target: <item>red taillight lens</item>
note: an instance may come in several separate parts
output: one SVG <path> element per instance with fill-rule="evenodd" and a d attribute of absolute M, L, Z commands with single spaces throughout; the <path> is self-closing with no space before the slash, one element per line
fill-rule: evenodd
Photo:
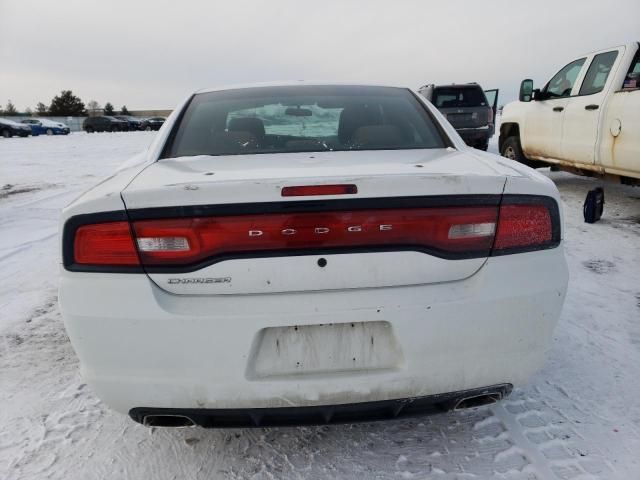
<path fill-rule="evenodd" d="M 161 220 L 145 220 L 133 222 L 141 259 L 144 265 L 168 265 L 196 263 L 210 258 L 232 256 L 245 252 L 289 251 L 334 248 L 373 248 L 386 246 L 440 252 L 444 255 L 488 255 L 493 242 L 498 207 L 483 206 L 479 207 L 455 207 L 371 210 L 336 212 L 251 215 Z M 172 244 L 176 242 L 181 246 L 188 245 L 188 249 L 178 248 L 157 249 L 144 246 L 161 244 L 164 238 L 170 238 Z"/>
<path fill-rule="evenodd" d="M 128 222 L 122 221 L 87 225 L 79 227 L 75 233 L 74 246 L 74 257 L 75 263 L 83 265 L 97 265 L 130 266 L 139 265 L 139 260 Z"/>
<path fill-rule="evenodd" d="M 501 206 L 482 205 L 476 206 L 388 208 L 317 212 L 265 213 L 192 217 L 175 219 L 137 220 L 130 225 L 127 221 L 113 221 L 75 226 L 70 221 L 64 229 L 63 253 L 65 266 L 70 269 L 96 271 L 142 271 L 140 267 L 199 267 L 204 262 L 209 263 L 242 256 L 295 255 L 330 249 L 337 252 L 348 251 L 415 250 L 450 259 L 474 258 L 552 248 L 560 243 L 560 219 L 556 202 L 546 197 L 505 195 Z"/>
<path fill-rule="evenodd" d="M 300 196 L 337 195 L 351 194 L 355 194 L 358 192 L 356 184 L 336 184 L 334 185 L 319 185 L 297 186 L 282 187 L 281 194 L 283 197 Z"/>
<path fill-rule="evenodd" d="M 551 214 L 548 208 L 544 205 L 530 204 L 520 204 L 516 205 L 502 205 L 500 209 L 500 214 L 494 248 L 497 251 L 518 248 L 534 247 L 541 245 L 547 245 L 553 241 L 553 230 Z"/>

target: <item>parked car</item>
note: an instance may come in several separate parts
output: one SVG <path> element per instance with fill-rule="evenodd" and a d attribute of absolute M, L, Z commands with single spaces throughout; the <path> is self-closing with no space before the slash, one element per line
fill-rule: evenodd
<path fill-rule="evenodd" d="M 525 380 L 541 365 L 563 303 L 568 280 L 559 192 L 551 180 L 524 166 L 466 146 L 454 129 L 418 93 L 402 87 L 295 84 L 200 91 L 186 101 L 135 167 L 120 170 L 65 208 L 62 215 L 62 264 L 60 301 L 66 327 L 89 384 L 105 403 L 148 426 L 238 427 L 350 422 L 438 412 L 496 402 Z"/>
<path fill-rule="evenodd" d="M 31 126 L 32 132 L 38 135 L 42 134 L 51 135 L 68 135 L 70 132 L 70 128 L 66 124 L 45 119 L 38 119 L 31 118 L 27 119 L 24 119 L 19 122 Z"/>
<path fill-rule="evenodd" d="M 583 55 L 564 66 L 540 89 L 533 89 L 533 80 L 527 79 L 522 82 L 518 101 L 507 104 L 504 108 L 500 130 L 499 147 L 502 155 L 531 166 L 548 166 L 584 175 L 601 177 L 640 186 L 640 43 L 634 43 L 602 50 Z"/>
<path fill-rule="evenodd" d="M 116 115 L 115 118 L 123 121 L 127 122 L 129 131 L 133 131 L 142 130 L 142 125 L 143 119 L 128 115 Z"/>
<path fill-rule="evenodd" d="M 106 132 L 126 131 L 130 128 L 128 122 L 116 118 L 112 116 L 92 116 L 85 119 L 83 123 L 83 128 L 87 133 L 100 132 Z"/>
<path fill-rule="evenodd" d="M 7 138 L 14 136 L 18 136 L 25 137 L 32 135 L 37 136 L 37 133 L 33 133 L 30 126 L 20 123 L 4 118 L 0 118 L 0 136 Z"/>
<path fill-rule="evenodd" d="M 418 91 L 432 103 L 447 119 L 465 141 L 469 145 L 482 150 L 487 150 L 489 141 L 495 132 L 494 121 L 496 115 L 499 90 L 495 89 L 483 91 L 477 83 L 467 84 L 437 85 L 426 85 Z"/>
<path fill-rule="evenodd" d="M 142 123 L 142 129 L 147 131 L 154 130 L 159 130 L 162 126 L 166 120 L 165 118 L 161 117 L 153 117 L 145 119 Z"/>

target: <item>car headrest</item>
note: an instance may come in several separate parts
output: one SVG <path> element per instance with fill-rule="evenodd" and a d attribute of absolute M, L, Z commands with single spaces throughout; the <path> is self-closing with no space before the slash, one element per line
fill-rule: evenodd
<path fill-rule="evenodd" d="M 353 135 L 352 139 L 352 143 L 360 147 L 382 148 L 387 147 L 392 148 L 405 144 L 400 128 L 394 125 L 369 125 L 357 128 Z"/>
<path fill-rule="evenodd" d="M 377 125 L 382 123 L 379 110 L 374 106 L 370 106 L 362 104 L 346 106 L 341 113 L 339 123 L 338 132 L 338 136 L 341 143 L 346 144 L 351 143 L 353 135 L 357 129 L 363 126 Z"/>
<path fill-rule="evenodd" d="M 263 121 L 261 119 L 252 117 L 241 117 L 237 118 L 232 118 L 229 122 L 227 129 L 234 132 L 247 132 L 253 135 L 257 139 L 262 139 L 265 135 L 265 129 Z"/>

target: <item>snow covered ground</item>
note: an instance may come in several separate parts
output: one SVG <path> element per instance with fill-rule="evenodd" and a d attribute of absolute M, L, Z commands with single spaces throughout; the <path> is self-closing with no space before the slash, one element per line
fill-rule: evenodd
<path fill-rule="evenodd" d="M 604 220 L 591 226 L 581 222 L 581 205 L 586 192 L 600 182 L 559 173 L 549 173 L 561 191 L 567 217 L 566 246 L 571 275 L 568 297 L 545 368 L 526 386 L 516 389 L 510 398 L 497 406 L 416 419 L 343 426 L 215 431 L 199 429 L 150 430 L 106 408 L 83 382 L 57 308 L 58 251 L 57 224 L 60 208 L 133 154 L 147 147 L 155 133 L 137 132 L 0 140 L 0 479 L 92 479 L 319 478 L 548 479 L 640 479 L 640 189 L 606 184 L 607 202 Z"/>

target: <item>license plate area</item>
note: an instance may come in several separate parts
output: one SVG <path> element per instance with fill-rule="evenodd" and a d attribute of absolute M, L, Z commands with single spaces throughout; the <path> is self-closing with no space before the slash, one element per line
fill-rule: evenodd
<path fill-rule="evenodd" d="M 394 335 L 390 323 L 385 321 L 339 323 L 265 328 L 259 331 L 254 341 L 247 369 L 247 378 L 251 380 L 296 376 L 317 375 L 346 372 L 356 372 L 367 373 L 375 371 L 399 369 L 403 362 L 403 355 Z"/>

